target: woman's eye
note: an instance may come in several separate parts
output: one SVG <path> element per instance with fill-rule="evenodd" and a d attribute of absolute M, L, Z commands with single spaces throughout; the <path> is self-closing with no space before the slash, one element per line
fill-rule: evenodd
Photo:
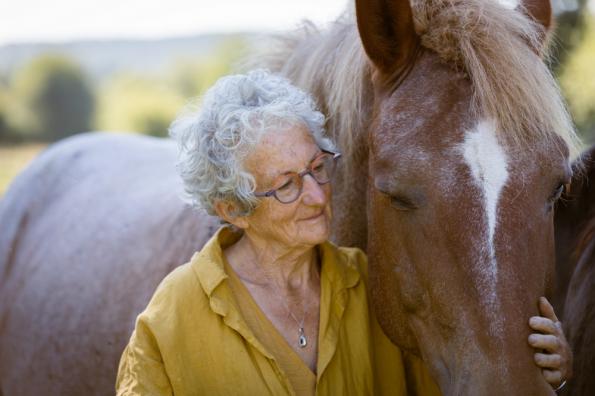
<path fill-rule="evenodd" d="M 291 179 L 283 184 L 278 188 L 277 189 L 278 191 L 282 191 L 290 189 L 293 184 L 293 182 Z"/>

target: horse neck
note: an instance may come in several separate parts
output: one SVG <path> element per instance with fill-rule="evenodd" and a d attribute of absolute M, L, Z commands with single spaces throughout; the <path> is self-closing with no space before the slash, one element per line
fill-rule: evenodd
<path fill-rule="evenodd" d="M 339 177 L 334 181 L 333 190 L 333 229 L 332 240 L 340 246 L 354 246 L 366 250 L 367 244 L 367 228 L 368 224 L 367 211 L 367 182 L 368 174 L 367 155 L 355 155 L 352 164 L 351 169 L 343 169 L 343 172 L 339 172 Z"/>

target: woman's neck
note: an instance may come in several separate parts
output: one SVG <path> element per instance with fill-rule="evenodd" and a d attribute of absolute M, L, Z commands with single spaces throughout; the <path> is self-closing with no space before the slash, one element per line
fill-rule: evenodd
<path fill-rule="evenodd" d="M 274 241 L 264 240 L 245 232 L 242 237 L 233 245 L 226 248 L 224 253 L 229 263 L 242 280 L 257 285 L 263 285 L 273 282 L 275 287 L 292 290 L 306 288 L 313 282 L 318 281 L 317 248 L 310 246 L 284 246 Z"/>

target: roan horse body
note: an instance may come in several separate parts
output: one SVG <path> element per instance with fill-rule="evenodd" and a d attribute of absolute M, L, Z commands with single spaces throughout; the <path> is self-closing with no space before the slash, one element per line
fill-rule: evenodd
<path fill-rule="evenodd" d="M 0 205 L 0 375 L 1 395 L 100 395 L 113 394 L 117 364 L 133 328 L 135 316 L 145 307 L 160 280 L 174 268 L 187 260 L 217 228 L 216 220 L 192 211 L 179 200 L 182 189 L 174 168 L 176 144 L 159 139 L 97 134 L 70 138 L 51 147 L 38 158 L 15 181 Z"/>
<path fill-rule="evenodd" d="M 532 361 L 532 351 L 526 343 L 529 317 L 537 313 L 536 300 L 548 290 L 553 268 L 552 206 L 569 176 L 568 153 L 574 151 L 574 135 L 553 80 L 538 55 L 551 19 L 548 1 L 525 3 L 527 13 L 505 9 L 490 1 L 466 0 L 416 2 L 371 0 L 356 2 L 357 24 L 348 17 L 326 32 L 313 32 L 286 42 L 269 65 L 312 93 L 329 116 L 327 128 L 346 155 L 341 174 L 334 183 L 335 242 L 366 248 L 370 258 L 371 291 L 379 321 L 390 338 L 402 347 L 421 354 L 445 395 L 520 395 L 553 393 Z M 68 140 L 48 150 L 16 180 L 0 206 L 0 389 L 5 394 L 110 394 L 119 357 L 133 327 L 134 316 L 143 308 L 160 278 L 202 246 L 217 225 L 216 219 L 190 212 L 179 200 L 181 189 L 173 168 L 175 150 L 171 143 L 149 139 L 88 136 Z"/>

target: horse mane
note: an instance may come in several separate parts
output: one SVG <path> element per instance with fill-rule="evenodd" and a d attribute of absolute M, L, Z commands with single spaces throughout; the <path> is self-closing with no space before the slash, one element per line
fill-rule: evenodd
<path fill-rule="evenodd" d="M 498 123 L 501 137 L 519 149 L 532 151 L 540 141 L 549 144 L 561 140 L 567 144 L 571 159 L 577 157 L 580 151 L 580 143 L 555 79 L 539 54 L 545 35 L 543 27 L 532 20 L 526 13 L 504 7 L 494 0 L 412 0 L 412 8 L 416 30 L 421 39 L 422 46 L 437 53 L 443 61 L 457 70 L 466 72 L 473 86 L 473 111 L 479 116 L 489 116 Z M 355 22 L 353 4 L 327 31 L 322 31 L 310 24 L 281 39 L 281 45 L 266 56 L 267 66 L 291 79 L 294 83 L 313 94 L 322 110 L 328 115 L 327 130 L 351 162 L 358 151 L 371 109 L 366 107 L 372 91 L 370 79 L 371 67 L 362 46 Z"/>
<path fill-rule="evenodd" d="M 353 12 L 347 11 L 333 23 L 328 30 L 321 30 L 307 20 L 302 27 L 287 35 L 275 37 L 271 48 L 258 56 L 258 61 L 267 67 L 289 78 L 294 84 L 312 94 L 320 109 L 326 116 L 326 130 L 344 154 L 345 162 L 352 163 L 360 148 L 361 138 L 365 132 L 364 127 L 368 122 L 372 104 L 372 87 L 370 77 L 371 68 L 360 41 L 357 27 L 353 22 Z"/>
<path fill-rule="evenodd" d="M 561 138 L 567 145 L 571 158 L 577 157 L 580 152 L 580 143 L 556 81 L 549 69 L 539 55 L 546 33 L 543 27 L 529 17 L 526 11 L 506 8 L 496 1 L 466 0 L 414 0 L 413 11 L 417 31 L 421 38 L 422 45 L 434 51 L 448 63 L 467 72 L 473 87 L 475 112 L 493 117 L 498 122 L 503 138 L 509 139 L 518 146 L 530 151 L 535 142 L 543 141 L 550 144 L 553 139 Z"/>

